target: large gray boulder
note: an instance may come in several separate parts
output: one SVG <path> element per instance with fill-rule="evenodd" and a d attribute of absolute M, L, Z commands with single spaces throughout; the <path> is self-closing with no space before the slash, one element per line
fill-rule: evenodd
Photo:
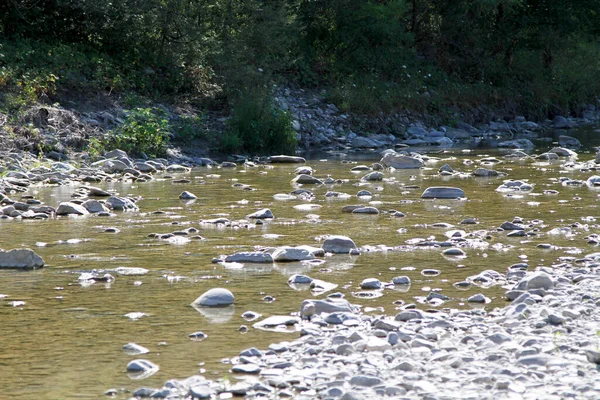
<path fill-rule="evenodd" d="M 454 187 L 443 187 L 430 187 L 425 190 L 421 196 L 421 198 L 426 199 L 434 198 L 445 199 L 453 199 L 465 197 L 465 193 L 462 189 Z"/>
<path fill-rule="evenodd" d="M 215 307 L 222 306 L 228 306 L 234 303 L 234 296 L 232 292 L 226 289 L 222 288 L 214 288 L 209 290 L 196 299 L 192 304 L 192 306 Z"/>
<path fill-rule="evenodd" d="M 322 247 L 325 252 L 329 253 L 348 254 L 352 250 L 357 248 L 353 240 L 345 236 L 341 236 L 336 235 L 332 236 L 329 236 L 324 242 Z"/>
<path fill-rule="evenodd" d="M 390 167 L 396 169 L 418 169 L 423 167 L 424 163 L 421 159 L 414 157 L 400 154 L 396 153 L 387 153 L 379 162 L 386 167 Z"/>
<path fill-rule="evenodd" d="M 56 215 L 85 215 L 89 214 L 88 210 L 83 206 L 75 203 L 69 202 L 61 202 L 56 210 Z"/>
<path fill-rule="evenodd" d="M 109 210 L 100 202 L 99 201 L 90 199 L 81 204 L 89 213 L 91 213 L 108 212 Z"/>
<path fill-rule="evenodd" d="M 0 269 L 6 268 L 30 269 L 40 268 L 44 266 L 44 260 L 32 250 L 26 248 L 24 249 L 13 249 L 8 251 L 0 250 Z"/>

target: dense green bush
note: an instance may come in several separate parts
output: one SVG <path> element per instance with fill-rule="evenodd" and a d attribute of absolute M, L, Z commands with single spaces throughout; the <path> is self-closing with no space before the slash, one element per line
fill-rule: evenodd
<path fill-rule="evenodd" d="M 292 127 L 292 122 L 288 113 L 279 109 L 274 105 L 272 95 L 258 90 L 250 92 L 244 92 L 235 100 L 231 117 L 222 140 L 222 150 L 228 152 L 245 151 L 257 154 L 272 154 L 276 153 L 291 154 L 295 153 L 297 142 L 296 134 Z"/>
<path fill-rule="evenodd" d="M 135 155 L 146 155 L 152 157 L 161 156 L 165 154 L 166 148 L 170 140 L 170 127 L 168 119 L 163 111 L 159 109 L 143 108 L 138 108 L 127 112 L 127 116 L 124 123 L 117 128 L 109 132 L 108 137 L 101 145 L 106 149 L 120 149 Z"/>

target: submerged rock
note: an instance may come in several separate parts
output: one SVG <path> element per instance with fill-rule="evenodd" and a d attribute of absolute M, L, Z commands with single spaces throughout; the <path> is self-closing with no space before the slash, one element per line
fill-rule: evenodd
<path fill-rule="evenodd" d="M 275 218 L 271 210 L 267 208 L 265 208 L 257 211 L 251 214 L 247 215 L 247 218 L 254 219 L 271 219 Z"/>
<path fill-rule="evenodd" d="M 423 167 L 424 163 L 422 159 L 410 156 L 400 154 L 396 153 L 387 153 L 379 162 L 386 167 L 390 167 L 396 169 L 419 169 Z"/>
<path fill-rule="evenodd" d="M 268 159 L 269 162 L 274 163 L 305 163 L 306 159 L 302 157 L 285 155 L 276 155 L 274 156 L 270 156 Z"/>
<path fill-rule="evenodd" d="M 273 263 L 274 260 L 272 255 L 268 253 L 262 252 L 241 252 L 229 255 L 225 258 L 225 262 L 250 263 Z"/>

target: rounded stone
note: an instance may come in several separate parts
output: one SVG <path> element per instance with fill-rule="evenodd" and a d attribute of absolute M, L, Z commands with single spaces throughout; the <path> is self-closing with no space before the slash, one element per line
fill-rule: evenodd
<path fill-rule="evenodd" d="M 230 305 L 234 303 L 234 296 L 232 292 L 226 289 L 222 288 L 213 288 L 203 294 L 194 301 L 192 305 L 213 307 L 214 306 L 226 306 Z"/>

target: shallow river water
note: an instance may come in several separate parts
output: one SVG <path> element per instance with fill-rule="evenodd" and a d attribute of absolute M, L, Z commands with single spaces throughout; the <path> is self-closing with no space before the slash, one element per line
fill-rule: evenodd
<path fill-rule="evenodd" d="M 198 168 L 187 174 L 158 175 L 149 183 L 114 182 L 96 185 L 126 195 L 140 196 L 140 213 L 117 213 L 111 217 L 58 218 L 47 220 L 0 220 L 0 242 L 3 248 L 30 247 L 45 259 L 46 267 L 33 271 L 0 270 L 0 399 L 64 399 L 101 398 L 108 388 L 135 390 L 140 386 L 160 387 L 168 378 L 181 378 L 200 373 L 212 379 L 235 379 L 222 359 L 233 356 L 246 347 L 266 348 L 269 343 L 297 337 L 298 333 L 274 333 L 254 329 L 240 315 L 249 309 L 265 316 L 298 313 L 302 299 L 327 296 L 287 286 L 288 277 L 297 272 L 339 285 L 335 289 L 369 313 L 394 315 L 403 303 L 419 303 L 420 308 L 467 308 L 466 298 L 480 292 L 493 300 L 485 309 L 505 305 L 503 287 L 456 289 L 453 284 L 489 268 L 504 272 L 512 263 L 527 262 L 531 267 L 551 264 L 561 255 L 579 257 L 597 250 L 583 238 L 592 233 L 600 233 L 598 208 L 600 189 L 562 185 L 556 178 L 587 179 L 597 172 L 566 169 L 563 162 L 510 161 L 501 157 L 509 152 L 451 150 L 434 155 L 443 159 L 422 170 L 386 171 L 384 182 L 358 183 L 364 173 L 350 173 L 352 156 L 324 155 L 308 162 L 318 176 L 344 180 L 342 184 L 306 188 L 314 191 L 316 209 L 304 211 L 293 208 L 306 200 L 275 200 L 273 196 L 296 189 L 291 183 L 296 165 L 279 165 L 232 169 Z M 230 268 L 210 262 L 214 257 L 257 248 L 305 244 L 318 246 L 322 235 L 339 234 L 350 236 L 363 251 L 359 256 L 337 255 L 324 258 L 323 264 L 247 264 L 242 268 Z M 537 236 L 508 238 L 506 232 L 491 232 L 485 248 L 466 248 L 467 258 L 453 259 L 442 257 L 440 248 L 417 248 L 405 246 L 416 238 L 444 241 L 450 228 L 434 227 L 434 223 L 444 222 L 469 232 L 494 229 L 517 216 L 541 222 Z M 132 341 L 151 350 L 143 357 L 161 366 L 159 372 L 141 381 L 130 379 L 124 368 L 134 357 L 123 352 L 122 345 Z M 448 162 L 455 170 L 472 171 L 484 156 L 494 156 L 504 162 L 489 167 L 509 174 L 507 178 L 439 177 L 438 168 Z M 189 304 L 212 287 L 226 287 L 235 294 L 235 307 L 200 313 Z M 261 225 L 250 224 L 236 228 L 199 224 L 199 220 L 220 217 L 238 220 L 265 206 L 272 210 L 276 218 Z M 379 298 L 365 298 L 358 286 L 363 279 L 373 277 L 385 282 L 404 274 L 412 279 L 410 288 L 384 290 Z M 28 192 L 52 207 L 70 199 L 79 185 L 55 187 L 32 187 Z M 427 186 L 458 186 L 466 192 L 467 200 L 421 200 L 420 195 Z M 147 237 L 152 233 L 165 233 L 195 227 L 204 239 L 177 243 Z M 509 196 L 494 189 L 507 179 L 527 179 L 535 185 L 533 191 Z M 81 272 L 104 269 L 116 277 L 113 283 L 78 284 Z M 375 216 L 341 213 L 342 205 L 371 203 L 384 213 Z M 453 299 L 439 306 L 425 303 L 423 298 L 434 289 Z M 120 266 L 147 268 L 148 274 L 125 277 L 111 271 Z M 327 198 L 324 193 L 331 190 L 351 194 L 350 199 Z M 190 203 L 177 198 L 184 189 L 199 196 Z M 209 335 L 205 341 L 193 341 L 187 336 L 199 330 Z M 373 192 L 371 200 L 357 200 L 356 193 L 363 189 Z M 360 165 L 379 160 L 375 153 L 361 155 Z M 441 274 L 434 277 L 421 275 L 423 269 L 439 269 Z M 543 251 L 535 245 L 548 242 L 561 248 Z M 574 223 L 581 224 L 556 235 L 548 232 L 554 228 L 569 227 Z M 394 208 L 407 216 L 398 219 L 384 212 Z M 478 218 L 478 225 L 458 225 L 465 218 Z M 593 159 L 593 153 L 580 153 L 579 161 Z M 173 178 L 189 178 L 192 183 L 173 183 Z M 104 233 L 106 227 L 117 227 L 120 233 Z M 249 325 L 248 333 L 239 332 L 240 325 Z M 232 186 L 238 182 L 256 190 Z M 542 194 L 549 189 L 558 190 L 559 194 Z"/>

